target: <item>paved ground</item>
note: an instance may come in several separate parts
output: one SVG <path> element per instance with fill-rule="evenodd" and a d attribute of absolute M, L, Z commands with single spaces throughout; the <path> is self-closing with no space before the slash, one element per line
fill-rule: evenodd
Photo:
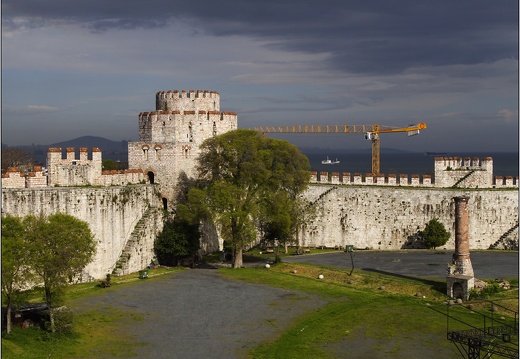
<path fill-rule="evenodd" d="M 245 358 L 248 351 L 263 341 L 273 338 L 288 328 L 292 321 L 308 311 L 324 305 L 325 301 L 315 296 L 299 292 L 240 282 L 236 282 L 221 278 L 216 269 L 192 269 L 150 281 L 143 281 L 138 285 L 107 291 L 104 295 L 89 298 L 85 306 L 103 304 L 130 310 L 142 314 L 145 320 L 134 322 L 132 327 L 125 328 L 125 333 L 132 335 L 140 342 L 149 343 L 139 349 L 138 358 L 170 359 L 174 358 L 193 359 L 226 358 Z"/>
<path fill-rule="evenodd" d="M 452 251 L 433 251 L 411 250 L 409 251 L 390 252 L 382 251 L 357 251 L 353 253 L 354 269 L 360 269 L 386 272 L 392 274 L 413 277 L 446 277 L 447 265 L 452 262 Z M 474 251 L 470 255 L 475 277 L 480 279 L 511 278 L 519 276 L 519 252 L 481 251 Z M 329 254 L 292 256 L 283 260 L 287 262 L 301 262 L 345 268 L 351 269 L 352 265 L 349 253 L 338 252 Z"/>
<path fill-rule="evenodd" d="M 134 335 L 137 341 L 149 344 L 139 348 L 137 358 L 181 358 L 185 359 L 228 358 L 244 358 L 249 350 L 264 341 L 273 338 L 290 327 L 291 322 L 306 312 L 322 306 L 327 302 L 317 297 L 299 292 L 228 280 L 220 277 L 217 270 L 207 269 L 192 269 L 151 281 L 142 281 L 139 285 L 107 291 L 102 295 L 89 298 L 85 306 L 103 304 L 129 309 L 142 315 L 145 320 L 133 322 L 133 326 L 124 329 L 126 334 Z M 366 252 L 360 251 L 355 253 L 354 260 L 355 268 L 378 271 L 413 277 L 445 277 L 447 263 L 451 261 L 451 253 L 423 251 L 397 252 Z M 518 277 L 518 253 L 476 252 L 470 255 L 477 278 L 503 278 Z M 290 262 L 304 262 L 350 268 L 351 264 L 349 254 L 342 252 L 328 254 L 295 256 L 283 260 Z M 369 344 L 358 338 L 359 349 L 349 344 L 349 357 L 364 358 Z M 337 343 L 343 351 L 344 343 Z M 424 352 L 422 358 L 429 358 Z"/>

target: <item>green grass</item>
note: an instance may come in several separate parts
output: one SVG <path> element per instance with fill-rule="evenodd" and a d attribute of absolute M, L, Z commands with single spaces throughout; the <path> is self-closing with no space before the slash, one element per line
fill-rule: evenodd
<path fill-rule="evenodd" d="M 250 353 L 253 358 L 301 358 L 303 352 L 306 358 L 328 358 L 341 357 L 342 350 L 348 350 L 354 345 L 364 347 L 364 353 L 379 353 L 380 357 L 420 357 L 424 353 L 447 353 L 456 357 L 460 356 L 455 346 L 446 340 L 447 320 L 442 313 L 446 311 L 445 282 L 432 280 L 414 280 L 358 271 L 349 276 L 347 271 L 310 265 L 281 263 L 268 269 L 263 268 L 234 270 L 230 269 L 222 269 L 222 273 L 229 278 L 311 293 L 330 300 L 327 305 L 298 319 L 291 328 L 274 341 L 261 344 Z M 451 314 L 456 314 L 458 318 L 478 327 L 482 327 L 482 317 L 474 312 L 451 306 Z M 508 291 L 499 293 L 496 297 L 513 308 L 518 307 L 518 288 Z M 325 275 L 323 280 L 317 279 L 319 274 Z M 485 314 L 487 308 L 481 308 Z"/>
<path fill-rule="evenodd" d="M 81 358 L 122 358 L 135 357 L 135 349 L 144 344 L 136 341 L 133 337 L 124 335 L 116 328 L 132 325 L 145 319 L 130 310 L 104 305 L 90 306 L 86 308 L 75 308 L 75 302 L 84 298 L 98 295 L 110 290 L 116 290 L 120 287 L 132 285 L 138 285 L 140 281 L 137 273 L 125 276 L 113 277 L 109 288 L 101 288 L 97 282 L 78 284 L 67 287 L 65 292 L 66 296 L 65 304 L 74 310 L 74 329 L 72 333 L 64 334 L 51 334 L 40 329 L 28 328 L 23 329 L 18 326 L 13 327 L 12 333 L 8 335 L 2 334 L 2 359 Z M 153 280 L 169 274 L 178 272 L 183 269 L 158 268 L 149 271 L 149 277 L 146 281 Z M 35 290 L 31 296 L 31 302 L 42 302 L 42 290 Z"/>

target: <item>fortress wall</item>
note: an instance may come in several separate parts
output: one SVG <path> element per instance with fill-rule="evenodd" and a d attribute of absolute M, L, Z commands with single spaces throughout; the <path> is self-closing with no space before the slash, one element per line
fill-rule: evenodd
<path fill-rule="evenodd" d="M 17 167 L 9 167 L 6 172 L 7 173 L 2 173 L 2 188 L 24 188 L 26 183 L 24 173 L 20 171 Z"/>
<path fill-rule="evenodd" d="M 182 144 L 178 143 L 166 143 L 156 144 L 144 142 L 128 142 L 129 149 L 128 154 L 129 168 L 133 169 L 137 168 L 142 169 L 145 175 L 148 175 L 151 171 L 154 175 L 154 183 L 159 185 L 159 189 L 163 196 L 171 200 L 174 196 L 174 192 L 178 177 L 181 171 L 185 172 L 189 176 L 195 176 L 196 159 L 199 154 L 199 146 L 187 143 Z"/>
<path fill-rule="evenodd" d="M 41 166 L 34 166 L 32 171 L 27 174 L 26 181 L 26 187 L 37 188 L 41 187 L 40 188 L 48 186 L 47 185 L 47 176 L 42 170 Z"/>
<path fill-rule="evenodd" d="M 66 149 L 66 157 L 62 158 L 62 148 L 49 148 L 47 153 L 48 183 L 49 186 L 67 186 L 90 185 L 99 184 L 98 182 L 101 175 L 102 163 L 102 154 L 100 148 L 92 148 L 92 159 L 88 161 L 88 152 L 87 148 L 79 148 L 79 159 L 75 155 L 75 150 L 72 146 Z"/>
<path fill-rule="evenodd" d="M 309 222 L 301 236 L 301 244 L 305 246 L 320 246 L 333 247 L 351 244 L 358 248 L 394 250 L 403 248 L 409 237 L 415 235 L 418 230 L 423 230 L 428 221 L 437 217 L 452 235 L 445 247 L 449 249 L 454 248 L 454 204 L 453 197 L 468 194 L 470 214 L 470 249 L 486 249 L 518 222 L 518 190 L 499 191 L 487 190 L 474 190 L 468 191 L 427 188 L 421 189 L 407 188 L 335 186 L 313 185 L 304 195 L 311 202 L 315 202 L 317 217 Z"/>
<path fill-rule="evenodd" d="M 91 278 L 103 279 L 107 273 L 111 273 L 136 224 L 149 207 L 158 207 L 158 198 L 152 185 L 132 185 L 134 186 L 94 188 L 90 187 L 72 188 L 10 189 L 2 189 L 2 214 L 9 214 L 21 217 L 31 214 L 39 215 L 40 214 L 49 215 L 60 212 L 71 215 L 88 223 L 97 243 L 97 249 L 93 262 L 86 267 L 85 271 Z M 153 256 L 153 246 L 154 236 L 149 233 L 149 237 L 144 240 L 143 246 L 145 250 L 142 254 L 148 264 Z M 131 268 L 134 272 L 143 268 Z"/>
<path fill-rule="evenodd" d="M 148 177 L 144 174 L 142 170 L 133 169 L 135 170 L 109 170 L 103 171 L 101 176 L 97 184 L 104 186 L 123 186 L 129 184 L 145 183 L 148 182 Z"/>
<path fill-rule="evenodd" d="M 363 175 L 360 173 L 354 173 L 352 178 L 351 174 L 347 172 L 343 172 L 340 177 L 339 172 L 334 172 L 329 176 L 328 172 L 311 171 L 310 184 L 343 184 L 389 186 L 412 187 L 423 187 L 450 188 L 455 185 L 459 188 L 519 188 L 518 176 L 508 176 L 504 177 L 500 176 L 493 177 L 492 173 L 481 170 L 469 171 L 471 170 L 449 170 L 442 173 L 436 173 L 435 182 L 432 181 L 431 175 L 426 174 L 422 175 L 414 174 L 410 175 L 401 173 L 398 177 L 394 174 L 381 174 L 374 176 L 369 173 Z"/>

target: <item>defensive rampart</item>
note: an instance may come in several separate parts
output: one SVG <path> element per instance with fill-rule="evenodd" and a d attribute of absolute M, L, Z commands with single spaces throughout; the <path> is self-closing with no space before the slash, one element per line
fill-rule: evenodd
<path fill-rule="evenodd" d="M 71 147 L 66 149 L 66 156 L 62 157 L 62 148 L 48 148 L 47 167 L 46 171 L 40 166 L 34 166 L 33 172 L 25 173 L 21 172 L 17 167 L 9 167 L 6 172 L 2 174 L 2 188 L 30 188 L 57 187 L 90 186 L 119 186 L 129 184 L 143 184 L 149 182 L 148 176 L 144 174 L 143 169 L 111 170 L 102 170 L 102 152 L 97 148 L 92 148 L 92 159 L 88 159 L 88 152 L 87 148 L 80 148 L 79 153 L 79 159 L 75 155 L 75 149 Z"/>
<path fill-rule="evenodd" d="M 156 235 L 163 227 L 163 220 L 157 194 L 153 185 L 134 185 L 130 186 L 115 186 L 99 188 L 87 187 L 54 188 L 12 189 L 2 189 L 2 214 L 9 214 L 21 217 L 32 214 L 37 215 L 49 215 L 60 212 L 71 215 L 88 223 L 97 243 L 96 253 L 93 261 L 85 269 L 82 275 L 78 280 L 83 281 L 104 278 L 107 273 L 113 273 L 120 258 L 126 248 L 125 256 L 128 264 L 124 271 L 126 273 L 135 272 L 144 268 L 149 265 L 153 257 L 153 246 Z M 146 215 L 146 231 L 136 231 L 137 224 Z M 138 238 L 134 238 L 137 244 L 134 248 L 127 248 L 127 244 L 131 238 L 135 237 L 137 232 Z"/>
<path fill-rule="evenodd" d="M 493 172 L 493 159 L 490 157 L 481 158 L 441 157 L 436 157 L 434 163 L 434 176 L 428 175 L 410 174 L 402 174 L 398 175 L 394 174 L 382 174 L 374 175 L 369 173 L 365 174 L 357 173 L 352 174 L 348 172 L 325 172 L 311 171 L 311 175 L 310 182 L 314 184 L 370 185 L 385 186 L 418 187 L 453 188 L 518 188 L 518 176 L 498 176 L 494 177 Z"/>
<path fill-rule="evenodd" d="M 453 196 L 469 195 L 470 231 L 470 249 L 487 249 L 509 230 L 517 228 L 514 234 L 518 240 L 518 197 L 518 191 L 514 189 L 508 190 L 457 190 L 453 189 L 380 187 L 370 186 L 312 185 L 306 193 L 306 197 L 316 212 L 316 218 L 308 221 L 301 235 L 301 245 L 307 246 L 343 247 L 350 244 L 362 249 L 368 248 L 372 249 L 393 250 L 405 248 L 413 248 L 417 233 L 433 218 L 437 218 L 452 234 L 445 248 L 454 248 L 454 207 Z"/>

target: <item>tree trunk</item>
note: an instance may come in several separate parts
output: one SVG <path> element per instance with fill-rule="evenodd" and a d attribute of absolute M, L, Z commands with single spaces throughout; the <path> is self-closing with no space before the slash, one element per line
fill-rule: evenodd
<path fill-rule="evenodd" d="M 11 308 L 11 304 L 7 305 L 6 314 L 6 333 L 9 334 L 11 333 L 11 325 L 12 327 L 11 320 L 11 313 L 12 309 Z"/>
<path fill-rule="evenodd" d="M 55 333 L 56 330 L 54 320 L 54 313 L 52 308 L 49 308 L 49 312 L 50 322 L 51 332 L 54 333 Z"/>
<path fill-rule="evenodd" d="M 52 293 L 50 288 L 46 287 L 45 286 L 45 291 L 47 306 L 48 306 L 50 323 L 50 328 L 52 333 L 55 333 L 55 329 L 54 316 L 52 302 Z"/>
<path fill-rule="evenodd" d="M 235 249 L 233 259 L 233 263 L 232 267 L 235 268 L 241 268 L 243 264 L 243 257 L 242 255 L 243 251 L 240 247 L 240 249 Z"/>

